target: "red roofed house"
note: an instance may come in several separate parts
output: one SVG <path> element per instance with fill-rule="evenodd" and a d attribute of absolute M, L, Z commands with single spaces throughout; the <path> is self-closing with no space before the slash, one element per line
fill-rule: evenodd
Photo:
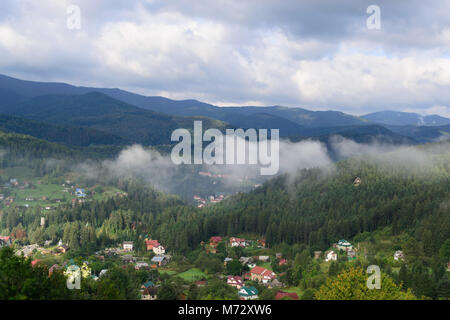
<path fill-rule="evenodd" d="M 218 244 L 219 243 L 222 241 L 222 237 L 218 236 L 214 236 L 210 238 L 210 246 L 216 247 Z"/>
<path fill-rule="evenodd" d="M 160 246 L 159 242 L 156 240 L 145 240 L 146 247 L 147 251 L 152 251 L 154 247 L 156 247 Z"/>
<path fill-rule="evenodd" d="M 227 284 L 238 289 L 240 289 L 244 284 L 244 283 L 241 277 L 239 276 L 228 276 L 227 280 Z"/>
<path fill-rule="evenodd" d="M 276 300 L 280 300 L 284 298 L 286 299 L 293 300 L 299 300 L 299 298 L 297 294 L 296 293 L 292 293 L 280 291 L 276 294 L 275 298 Z"/>
<path fill-rule="evenodd" d="M 264 283 L 268 283 L 274 279 L 276 278 L 276 274 L 274 272 L 259 266 L 255 266 L 250 272 L 251 280 L 260 282 Z"/>
<path fill-rule="evenodd" d="M 11 237 L 9 236 L 0 236 L 0 247 L 5 246 L 10 246 L 12 243 Z"/>
<path fill-rule="evenodd" d="M 286 264 L 287 262 L 287 260 L 285 259 L 281 259 L 279 262 L 279 266 L 282 266 Z"/>
<path fill-rule="evenodd" d="M 42 260 L 37 259 L 35 261 L 34 259 L 31 263 L 33 267 Z"/>

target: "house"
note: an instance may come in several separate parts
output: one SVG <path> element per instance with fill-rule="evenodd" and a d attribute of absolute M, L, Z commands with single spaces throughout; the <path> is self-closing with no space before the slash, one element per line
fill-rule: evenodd
<path fill-rule="evenodd" d="M 244 286 L 244 283 L 241 277 L 239 276 L 228 276 L 227 280 L 227 284 L 238 289 L 239 289 Z"/>
<path fill-rule="evenodd" d="M 66 253 L 69 249 L 69 247 L 63 244 L 64 245 L 60 245 L 55 249 L 60 253 Z"/>
<path fill-rule="evenodd" d="M 251 257 L 240 257 L 239 260 L 242 265 L 247 265 L 253 262 L 253 258 Z"/>
<path fill-rule="evenodd" d="M 198 287 L 203 287 L 207 285 L 207 281 L 203 280 L 197 280 L 199 281 L 195 281 L 195 285 Z"/>
<path fill-rule="evenodd" d="M 151 261 L 152 262 L 157 265 L 160 266 L 162 266 L 168 263 L 168 260 L 165 255 L 157 255 L 152 258 Z"/>
<path fill-rule="evenodd" d="M 61 269 L 61 265 L 60 267 L 58 264 L 54 264 L 49 268 L 48 272 L 50 276 L 52 273 L 57 271 L 57 270 Z"/>
<path fill-rule="evenodd" d="M 322 251 L 314 251 L 314 259 L 320 259 L 321 255 L 322 255 Z"/>
<path fill-rule="evenodd" d="M 282 266 L 287 264 L 287 259 L 281 259 L 278 264 L 280 265 L 278 266 Z"/>
<path fill-rule="evenodd" d="M 260 256 L 259 255 L 258 260 L 264 262 L 268 262 L 270 260 L 269 256 Z"/>
<path fill-rule="evenodd" d="M 333 261 L 337 261 L 337 255 L 334 251 L 330 250 L 325 253 L 326 258 L 325 259 L 326 262 Z"/>
<path fill-rule="evenodd" d="M 264 248 L 266 247 L 266 243 L 265 239 L 259 239 L 258 241 L 258 245 L 260 248 Z"/>
<path fill-rule="evenodd" d="M 153 248 L 156 247 L 160 246 L 159 242 L 157 241 L 159 240 L 145 240 L 146 247 L 147 251 L 153 251 Z"/>
<path fill-rule="evenodd" d="M 271 288 L 279 288 L 283 286 L 283 285 L 278 279 L 274 279 L 269 283 L 268 287 Z"/>
<path fill-rule="evenodd" d="M 149 267 L 148 263 L 144 262 L 137 262 L 135 266 L 136 271 L 137 270 L 144 269 L 148 269 Z"/>
<path fill-rule="evenodd" d="M 108 269 L 102 269 L 99 273 L 99 278 L 103 276 L 107 273 Z"/>
<path fill-rule="evenodd" d="M 353 183 L 354 186 L 359 186 L 361 183 L 361 179 L 358 177 L 356 177 Z"/>
<path fill-rule="evenodd" d="M 276 274 L 274 272 L 267 269 L 259 266 L 256 266 L 250 270 L 250 278 L 251 280 L 260 282 L 264 283 L 268 283 L 276 278 Z"/>
<path fill-rule="evenodd" d="M 123 254 L 122 259 L 123 262 L 129 264 L 127 263 L 132 263 L 136 262 L 136 258 L 131 255 L 124 255 Z"/>
<path fill-rule="evenodd" d="M 157 293 L 158 289 L 156 287 L 152 286 L 147 288 L 146 288 L 141 291 L 141 300 L 156 300 L 157 298 Z"/>
<path fill-rule="evenodd" d="M 214 236 L 210 238 L 210 246 L 214 247 L 218 247 L 216 246 L 222 241 L 222 237 L 218 236 Z"/>
<path fill-rule="evenodd" d="M 247 244 L 246 240 L 241 238 L 232 237 L 229 239 L 229 243 L 231 247 L 246 247 L 247 245 Z"/>
<path fill-rule="evenodd" d="M 86 197 L 86 193 L 85 193 L 84 189 L 80 188 L 76 188 L 76 189 L 75 193 L 77 197 Z"/>
<path fill-rule="evenodd" d="M 153 252 L 157 255 L 161 255 L 165 254 L 165 248 L 161 245 L 153 247 Z"/>
<path fill-rule="evenodd" d="M 0 236 L 0 247 L 6 246 L 10 246 L 12 244 L 12 240 L 10 236 Z"/>
<path fill-rule="evenodd" d="M 281 254 L 283 253 L 276 253 L 275 257 L 276 255 L 276 259 L 281 259 L 283 255 Z"/>
<path fill-rule="evenodd" d="M 147 288 L 154 287 L 154 283 L 152 281 L 149 281 L 145 282 L 145 283 L 141 285 L 141 290 L 143 290 Z"/>
<path fill-rule="evenodd" d="M 351 261 L 356 259 L 356 255 L 355 251 L 351 250 L 350 250 L 348 251 L 347 252 L 347 257 L 348 261 Z"/>
<path fill-rule="evenodd" d="M 447 265 L 447 271 L 450 272 L 450 260 Z"/>
<path fill-rule="evenodd" d="M 133 241 L 124 241 L 123 244 L 123 250 L 126 251 L 133 251 Z"/>
<path fill-rule="evenodd" d="M 346 240 L 339 240 L 336 247 L 337 247 L 338 251 L 339 250 L 347 251 L 352 250 L 352 246 L 351 243 Z"/>
<path fill-rule="evenodd" d="M 394 254 L 394 258 L 396 261 L 400 260 L 404 260 L 404 254 L 401 250 L 397 250 Z"/>
<path fill-rule="evenodd" d="M 31 264 L 33 267 L 34 267 L 42 260 L 38 259 L 36 259 L 32 261 Z"/>
<path fill-rule="evenodd" d="M 251 286 L 249 287 L 245 286 L 240 289 L 239 288 L 238 294 L 241 300 L 251 300 L 258 299 L 258 291 L 255 287 Z"/>
<path fill-rule="evenodd" d="M 297 294 L 296 293 L 292 293 L 280 291 L 276 294 L 275 299 L 276 300 L 299 300 L 299 298 Z"/>
<path fill-rule="evenodd" d="M 226 266 L 228 262 L 230 262 L 234 259 L 227 257 L 224 259 L 224 265 Z"/>

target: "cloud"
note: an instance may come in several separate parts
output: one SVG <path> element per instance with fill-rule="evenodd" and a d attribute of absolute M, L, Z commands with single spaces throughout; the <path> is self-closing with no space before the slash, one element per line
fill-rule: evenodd
<path fill-rule="evenodd" d="M 386 109 L 404 110 L 415 109 L 421 113 L 440 112 L 435 106 L 447 106 L 449 101 L 450 69 L 450 22 L 447 15 L 450 5 L 441 1 L 381 1 L 381 30 L 367 30 L 366 25 L 366 9 L 372 1 L 278 1 L 260 0 L 257 5 L 252 1 L 190 1 L 186 0 L 174 1 L 157 0 L 147 1 L 54 1 L 4 0 L 0 12 L 0 72 L 27 79 L 47 81 L 63 81 L 79 85 L 118 87 L 148 95 L 162 95 L 172 98 L 194 98 L 214 103 L 237 105 L 251 101 L 258 105 L 276 104 L 307 107 L 313 109 L 338 109 L 342 111 L 361 114 Z M 73 3 L 81 8 L 82 30 L 70 30 L 66 28 L 67 6 Z"/>

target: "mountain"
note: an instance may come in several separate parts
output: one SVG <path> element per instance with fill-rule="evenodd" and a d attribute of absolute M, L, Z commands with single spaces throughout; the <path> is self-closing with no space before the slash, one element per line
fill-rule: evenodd
<path fill-rule="evenodd" d="M 98 92 L 92 92 L 87 94 L 77 95 L 50 95 L 38 96 L 12 106 L 0 106 L 0 113 L 17 116 L 27 119 L 59 125 L 83 127 L 94 129 L 111 135 L 115 135 L 126 141 L 150 145 L 169 144 L 172 131 L 178 128 L 192 128 L 195 118 L 179 117 L 173 116 L 142 109 L 125 103 Z M 198 118 L 202 120 L 205 128 L 213 127 L 221 129 L 225 127 L 224 122 L 203 118 Z"/>
<path fill-rule="evenodd" d="M 85 147 L 91 145 L 124 145 L 130 143 L 127 140 L 116 135 L 89 128 L 57 125 L 20 118 L 2 114 L 4 115 L 0 115 L 0 130 L 7 132 L 11 132 L 29 135 L 34 137 L 52 142 L 60 143 L 68 146 Z"/>
<path fill-rule="evenodd" d="M 432 115 L 424 116 L 414 113 L 391 111 L 381 111 L 362 116 L 361 118 L 365 119 L 372 122 L 387 125 L 401 125 L 424 126 L 439 126 L 446 125 L 450 124 L 450 119 L 436 115 Z"/>
<path fill-rule="evenodd" d="M 145 109 L 162 113 L 179 116 L 200 116 L 212 118 L 224 121 L 232 120 L 231 124 L 236 127 L 244 127 L 248 119 L 244 121 L 240 116 L 248 116 L 262 113 L 278 117 L 270 120 L 270 116 L 265 116 L 268 123 L 273 120 L 278 121 L 283 118 L 305 127 L 315 127 L 361 125 L 366 124 L 366 120 L 361 118 L 335 111 L 312 111 L 300 108 L 292 108 L 276 106 L 262 107 L 219 107 L 206 103 L 195 100 L 179 100 L 179 101 L 157 96 L 152 96 L 148 97 L 118 89 L 79 87 L 63 83 L 39 82 L 21 80 L 6 76 L 0 74 L 0 107 L 5 106 L 10 106 L 14 103 L 20 102 L 27 98 L 36 97 L 42 95 L 82 95 L 93 91 L 102 93 L 122 102 Z M 4 96 L 9 96 L 9 99 L 3 99 Z"/>
<path fill-rule="evenodd" d="M 450 139 L 450 125 L 436 126 L 411 126 L 413 125 L 405 126 L 396 126 L 388 125 L 384 127 L 386 127 L 393 132 L 401 135 L 406 137 L 410 137 L 420 143 L 430 142 L 434 142 L 443 139 Z"/>

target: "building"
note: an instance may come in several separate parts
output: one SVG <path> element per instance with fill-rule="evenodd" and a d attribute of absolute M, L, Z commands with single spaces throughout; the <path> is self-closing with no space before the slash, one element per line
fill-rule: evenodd
<path fill-rule="evenodd" d="M 238 294 L 241 300 L 253 300 L 258 299 L 258 291 L 254 286 L 248 287 L 245 286 L 240 289 L 239 288 Z"/>
<path fill-rule="evenodd" d="M 123 245 L 123 250 L 126 251 L 133 251 L 133 241 L 124 241 L 122 247 Z"/>
<path fill-rule="evenodd" d="M 226 266 L 228 262 L 230 262 L 234 259 L 227 257 L 224 259 L 224 266 Z"/>
<path fill-rule="evenodd" d="M 326 252 L 325 257 L 326 255 L 325 261 L 328 262 L 333 261 L 337 261 L 337 255 L 334 251 L 330 250 L 331 251 Z"/>
<path fill-rule="evenodd" d="M 12 244 L 12 240 L 10 236 L 0 236 L 0 247 L 6 246 L 10 246 Z"/>
<path fill-rule="evenodd" d="M 214 247 L 218 247 L 216 246 L 222 241 L 222 237 L 218 236 L 214 236 L 210 238 L 210 246 Z"/>
<path fill-rule="evenodd" d="M 278 266 L 282 266 L 287 264 L 287 259 L 281 259 L 278 264 L 280 265 Z"/>
<path fill-rule="evenodd" d="M 153 251 L 153 248 L 156 247 L 160 246 L 160 242 L 159 244 L 158 240 L 145 240 L 146 248 L 147 251 Z"/>
<path fill-rule="evenodd" d="M 246 240 L 241 238 L 231 237 L 229 241 L 230 246 L 233 247 L 246 247 L 247 245 L 247 244 Z"/>
<path fill-rule="evenodd" d="M 299 298 L 297 294 L 296 293 L 292 293 L 280 291 L 276 294 L 275 299 L 276 300 L 299 300 Z"/>
<path fill-rule="evenodd" d="M 165 254 L 165 249 L 162 245 L 158 245 L 160 246 L 153 247 L 153 252 L 157 255 L 161 255 Z"/>
<path fill-rule="evenodd" d="M 142 285 L 141 288 L 141 300 L 156 300 L 157 298 L 157 289 L 152 281 L 148 281 Z"/>
<path fill-rule="evenodd" d="M 352 250 L 352 246 L 351 243 L 346 240 L 339 240 L 336 247 L 337 247 L 338 251 L 339 250 L 347 251 Z"/>
<path fill-rule="evenodd" d="M 258 260 L 263 262 L 267 262 L 271 259 L 270 258 L 269 256 L 260 256 L 259 255 Z"/>
<path fill-rule="evenodd" d="M 351 250 L 350 250 L 348 251 L 347 252 L 347 257 L 348 261 L 351 261 L 356 260 L 356 255 L 355 251 Z"/>
<path fill-rule="evenodd" d="M 244 286 L 244 283 L 241 277 L 239 276 L 228 276 L 227 280 L 227 284 L 238 289 L 239 289 Z"/>
<path fill-rule="evenodd" d="M 401 250 L 397 250 L 394 254 L 394 260 L 398 261 L 399 260 L 404 260 L 404 254 Z"/>
<path fill-rule="evenodd" d="M 265 268 L 258 266 L 256 266 L 250 270 L 250 279 L 254 281 L 262 282 L 262 283 L 266 284 L 270 282 L 276 278 L 276 274 L 272 271 Z"/>
<path fill-rule="evenodd" d="M 321 255 L 322 255 L 322 251 L 314 251 L 314 259 L 320 259 Z"/>
<path fill-rule="evenodd" d="M 170 260 L 167 255 L 156 255 L 158 256 L 154 256 L 150 261 L 158 266 L 162 266 L 166 265 L 169 261 Z"/>
<path fill-rule="evenodd" d="M 136 271 L 137 270 L 144 269 L 148 269 L 149 267 L 148 263 L 144 262 L 137 262 L 135 266 Z"/>

